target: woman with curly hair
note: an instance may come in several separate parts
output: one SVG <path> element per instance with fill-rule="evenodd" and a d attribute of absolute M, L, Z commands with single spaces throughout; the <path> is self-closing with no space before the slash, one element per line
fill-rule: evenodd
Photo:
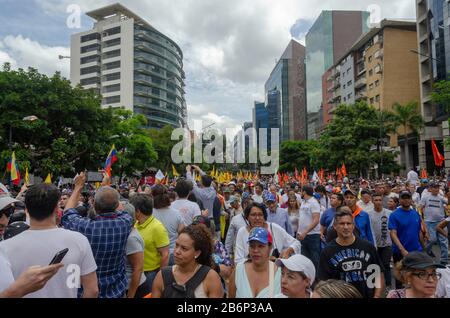
<path fill-rule="evenodd" d="M 216 271 L 212 270 L 213 262 L 212 256 L 213 252 L 213 241 L 211 235 L 206 227 L 202 226 L 190 225 L 182 230 L 175 243 L 174 254 L 174 259 L 175 265 L 163 268 L 157 275 L 153 284 L 152 293 L 152 298 L 222 298 L 224 293 L 220 278 Z"/>

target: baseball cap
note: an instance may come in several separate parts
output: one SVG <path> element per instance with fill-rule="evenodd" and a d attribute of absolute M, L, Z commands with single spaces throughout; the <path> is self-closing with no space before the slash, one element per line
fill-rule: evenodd
<path fill-rule="evenodd" d="M 239 198 L 237 196 L 233 195 L 229 198 L 228 202 L 232 203 L 237 202 L 239 202 Z"/>
<path fill-rule="evenodd" d="M 261 243 L 266 245 L 273 242 L 271 234 L 264 228 L 260 227 L 256 227 L 251 230 L 247 241 L 249 243 L 252 241 L 257 241 Z"/>
<path fill-rule="evenodd" d="M 410 192 L 406 190 L 404 190 L 399 193 L 399 198 L 402 198 L 407 197 L 411 198 L 412 196 Z"/>
<path fill-rule="evenodd" d="M 421 182 L 424 183 L 428 183 L 428 179 L 421 179 Z"/>
<path fill-rule="evenodd" d="M 236 183 L 233 181 L 232 181 L 228 183 L 228 185 L 232 185 L 236 186 Z"/>
<path fill-rule="evenodd" d="M 267 201 L 271 201 L 275 202 L 276 200 L 275 195 L 269 192 L 270 193 L 267 193 L 265 198 L 266 200 Z"/>
<path fill-rule="evenodd" d="M 423 252 L 421 252 L 416 251 L 410 253 L 406 256 L 404 257 L 402 262 L 403 264 L 406 268 L 417 269 L 424 269 L 432 267 L 437 268 L 445 268 L 445 266 L 435 262 L 432 257 Z"/>
<path fill-rule="evenodd" d="M 6 188 L 3 184 L 0 184 L 0 210 L 2 210 L 9 205 L 13 203 L 19 202 L 19 200 L 13 199 Z"/>
<path fill-rule="evenodd" d="M 310 279 L 310 284 L 312 285 L 314 283 L 316 272 L 314 265 L 310 259 L 300 254 L 295 254 L 287 259 L 277 259 L 276 265 L 280 267 L 285 267 L 291 271 L 298 272 L 302 272 L 306 277 Z"/>

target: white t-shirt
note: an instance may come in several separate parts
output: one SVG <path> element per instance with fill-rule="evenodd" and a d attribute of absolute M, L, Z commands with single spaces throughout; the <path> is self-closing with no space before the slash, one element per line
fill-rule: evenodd
<path fill-rule="evenodd" d="M 261 195 L 253 194 L 252 196 L 252 200 L 257 203 L 263 203 L 263 196 Z"/>
<path fill-rule="evenodd" d="M 170 244 L 170 253 L 174 253 L 173 252 L 175 246 L 175 242 L 178 236 L 178 229 L 181 224 L 184 224 L 184 220 L 181 214 L 178 210 L 174 209 L 170 206 L 169 208 L 154 209 L 153 216 L 161 222 L 164 226 L 168 232 L 169 236 Z"/>
<path fill-rule="evenodd" d="M 193 218 L 198 215 L 201 215 L 201 211 L 198 204 L 194 202 L 190 201 L 186 199 L 179 199 L 171 203 L 171 208 L 178 210 L 181 214 L 184 220 L 185 225 L 187 226 L 191 224 L 192 224 Z"/>
<path fill-rule="evenodd" d="M 437 287 L 436 290 L 436 297 L 439 298 L 450 298 L 450 267 L 447 266 L 445 269 L 437 269 L 437 273 L 441 273 L 442 277 L 438 281 Z"/>
<path fill-rule="evenodd" d="M 302 233 L 304 231 L 310 226 L 313 221 L 313 213 L 316 213 L 320 215 L 321 208 L 317 200 L 313 197 L 303 201 L 300 208 L 299 220 L 298 233 Z M 310 231 L 307 235 L 316 234 L 320 234 L 320 221 L 314 229 Z"/>
<path fill-rule="evenodd" d="M 62 261 L 65 266 L 58 271 L 47 283 L 43 288 L 26 296 L 30 298 L 77 298 L 77 289 L 81 283 L 80 276 L 84 276 L 96 271 L 97 267 L 92 251 L 91 247 L 86 237 L 80 233 L 59 228 L 44 230 L 27 230 L 16 236 L 0 243 L 0 248 L 7 256 L 10 262 L 14 278 L 16 279 L 31 266 L 39 265 L 44 266 L 48 265 L 56 254 L 67 247 L 69 250 Z"/>
<path fill-rule="evenodd" d="M 407 177 L 407 181 L 409 181 L 409 183 L 415 186 L 419 183 L 419 177 L 417 173 L 413 170 L 412 170 L 408 172 Z"/>
<path fill-rule="evenodd" d="M 2 251 L 0 248 L 0 293 L 7 289 L 10 285 L 14 283 L 14 279 L 13 274 L 11 269 L 11 265 L 7 257 Z"/>

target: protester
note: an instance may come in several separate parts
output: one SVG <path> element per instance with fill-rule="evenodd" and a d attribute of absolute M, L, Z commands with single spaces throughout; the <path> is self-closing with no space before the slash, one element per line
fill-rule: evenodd
<path fill-rule="evenodd" d="M 445 207 L 448 203 L 447 199 L 439 195 L 439 184 L 435 183 L 430 183 L 430 194 L 422 198 L 419 205 L 419 210 L 422 210 L 423 215 L 427 230 L 430 239 L 426 247 L 426 252 L 430 254 L 432 253 L 432 246 L 437 243 L 439 244 L 440 252 L 440 260 L 441 264 L 446 265 L 448 262 L 448 240 L 447 236 L 439 235 L 436 229 L 440 222 L 445 219 Z"/>
<path fill-rule="evenodd" d="M 162 185 L 156 185 L 152 188 L 153 202 L 154 207 L 152 215 L 162 223 L 166 229 L 169 235 L 170 244 L 169 265 L 173 265 L 173 251 L 175 244 L 175 242 L 179 234 L 185 226 L 183 218 L 180 212 L 172 208 L 170 202 L 168 195 L 167 189 Z"/>
<path fill-rule="evenodd" d="M 321 228 L 320 229 L 321 240 L 324 242 L 329 242 L 332 240 L 331 236 L 329 237 L 328 233 L 330 229 L 332 229 L 333 222 L 337 207 L 338 208 L 344 204 L 344 196 L 340 193 L 333 193 L 330 198 L 330 208 L 325 211 L 321 216 L 320 221 Z"/>
<path fill-rule="evenodd" d="M 282 228 L 288 233 L 292 236 L 294 235 L 289 218 L 287 211 L 278 207 L 278 203 L 277 203 L 276 198 L 272 193 L 268 193 L 266 197 L 266 203 L 268 207 L 267 212 L 267 221 L 278 225 Z"/>
<path fill-rule="evenodd" d="M 64 265 L 61 263 L 44 266 L 32 266 L 22 273 L 15 280 L 11 269 L 11 265 L 3 253 L 0 248 L 0 298 L 22 298 L 28 294 L 33 293 L 43 288 L 46 284 Z"/>
<path fill-rule="evenodd" d="M 372 202 L 372 198 L 371 193 L 367 190 L 364 189 L 360 191 L 361 198 L 362 199 L 358 201 L 357 204 L 362 210 L 367 212 L 373 210 L 374 206 L 374 205 Z"/>
<path fill-rule="evenodd" d="M 236 239 L 238 232 L 242 227 L 246 227 L 248 224 L 247 220 L 244 213 L 239 214 L 232 217 L 230 222 L 226 236 L 225 243 L 225 247 L 229 255 L 234 256 L 235 251 Z"/>
<path fill-rule="evenodd" d="M 163 268 L 157 275 L 153 284 L 152 293 L 152 298 L 222 298 L 224 293 L 220 278 L 216 271 L 210 269 L 213 266 L 212 253 L 213 248 L 212 243 L 212 236 L 206 228 L 202 226 L 191 225 L 183 229 L 176 241 L 174 252 L 174 257 L 175 265 Z"/>
<path fill-rule="evenodd" d="M 10 216 L 14 213 L 14 208 L 13 204 L 19 202 L 18 200 L 14 199 L 10 196 L 8 192 L 5 192 L 1 191 L 0 194 L 0 241 L 4 240 L 3 239 L 3 236 L 8 225 L 10 220 Z"/>
<path fill-rule="evenodd" d="M 391 278 L 390 263 L 392 255 L 392 242 L 390 234 L 388 228 L 389 218 L 392 212 L 392 211 L 383 208 L 382 201 L 382 196 L 378 194 L 373 195 L 373 203 L 374 207 L 372 211 L 368 211 L 371 223 L 371 226 L 374 232 L 377 251 L 378 256 L 382 263 L 385 270 L 384 274 L 385 278 L 385 285 L 389 288 L 391 285 Z"/>
<path fill-rule="evenodd" d="M 146 288 L 151 291 L 154 279 L 159 270 L 169 264 L 170 242 L 168 232 L 162 223 L 153 216 L 153 201 L 147 194 L 137 194 L 131 198 L 130 202 L 135 208 L 137 222 L 135 226 L 144 241 L 144 259 L 143 270 L 146 277 Z"/>
<path fill-rule="evenodd" d="M 178 180 L 175 187 L 175 191 L 178 197 L 175 201 L 171 203 L 171 208 L 179 211 L 183 217 L 184 223 L 186 226 L 191 224 L 194 217 L 201 214 L 201 210 L 198 204 L 190 201 L 187 198 L 192 190 L 193 189 L 192 182 L 185 180 Z"/>
<path fill-rule="evenodd" d="M 273 249 L 271 255 L 275 258 L 287 258 L 292 254 L 301 254 L 301 246 L 300 242 L 287 233 L 283 228 L 276 224 L 267 222 L 267 211 L 264 206 L 257 203 L 253 203 L 246 208 L 244 212 L 248 225 L 239 229 L 236 240 L 234 260 L 235 264 L 245 261 L 248 255 L 248 244 L 247 242 L 249 234 L 252 228 L 257 227 L 262 227 L 269 231 L 273 239 Z"/>
<path fill-rule="evenodd" d="M 187 165 L 186 168 L 186 176 L 188 181 L 192 182 L 193 186 L 192 192 L 200 202 L 202 202 L 203 207 L 208 211 L 210 219 L 213 215 L 212 214 L 213 212 L 214 202 L 217 196 L 216 191 L 212 185 L 212 178 L 204 173 L 198 166 L 192 165 L 193 166 Z M 201 175 L 201 180 L 200 187 L 198 187 L 196 182 L 193 177 L 192 170 L 196 171 Z"/>
<path fill-rule="evenodd" d="M 245 262 L 238 263 L 235 270 L 230 277 L 229 288 L 229 298 L 273 298 L 281 292 L 281 284 L 280 280 L 281 276 L 280 270 L 270 259 L 273 242 L 271 234 L 265 228 L 259 227 L 255 227 L 250 231 L 247 242 L 249 253 L 249 259 Z"/>
<path fill-rule="evenodd" d="M 329 208 L 330 208 L 330 200 L 328 196 L 327 195 L 325 187 L 321 185 L 317 185 L 314 190 L 315 192 L 319 197 L 318 199 L 319 203 L 323 210 L 324 211 Z"/>
<path fill-rule="evenodd" d="M 345 281 L 353 285 L 361 294 L 364 298 L 380 298 L 384 288 L 383 274 L 384 270 L 375 248 L 372 244 L 363 239 L 355 237 L 353 233 L 355 223 L 351 211 L 343 211 L 335 214 L 334 224 L 338 237 L 327 245 L 323 250 L 320 256 L 319 272 L 318 276 L 320 280 L 336 279 Z M 366 274 L 369 268 L 376 268 L 375 274 L 371 278 L 371 284 L 368 283 Z M 366 255 L 362 259 L 361 255 Z"/>
<path fill-rule="evenodd" d="M 287 204 L 287 208 L 288 215 L 292 230 L 295 236 L 298 231 L 299 225 L 300 210 L 300 206 L 296 197 L 294 193 L 290 193 L 289 198 Z"/>
<path fill-rule="evenodd" d="M 276 265 L 281 268 L 281 290 L 282 294 L 275 296 L 278 298 L 310 298 L 311 291 L 311 287 L 315 280 L 316 272 L 314 265 L 309 258 L 302 255 L 296 254 L 287 259 L 279 259 L 276 261 Z"/>
<path fill-rule="evenodd" d="M 357 199 L 357 194 L 352 189 L 347 189 L 344 193 L 345 202 L 346 206 L 350 208 L 353 214 L 354 222 L 355 220 L 355 225 L 358 230 L 359 234 L 359 238 L 363 239 L 368 241 L 374 245 L 375 241 L 371 227 L 370 219 L 368 214 L 359 207 L 358 207 L 356 203 Z"/>
<path fill-rule="evenodd" d="M 254 193 L 252 196 L 253 201 L 259 203 L 263 203 L 263 190 L 264 190 L 262 185 L 260 184 L 262 183 L 257 183 L 254 188 Z"/>
<path fill-rule="evenodd" d="M 313 263 L 316 269 L 318 268 L 320 256 L 320 251 L 321 247 L 320 242 L 320 206 L 317 200 L 313 196 L 314 192 L 312 187 L 308 186 L 303 186 L 302 191 L 302 195 L 303 201 L 300 208 L 299 225 L 297 233 L 297 238 L 301 241 L 302 247 L 302 254 L 310 259 Z"/>
<path fill-rule="evenodd" d="M 40 184 L 29 188 L 24 199 L 30 219 L 30 228 L 19 235 L 2 242 L 0 248 L 9 260 L 14 278 L 16 279 L 31 266 L 49 264 L 57 253 L 68 249 L 62 261 L 64 268 L 56 273 L 52 279 L 41 289 L 27 295 L 24 297 L 39 298 L 77 298 L 77 288 L 83 287 L 83 298 L 96 298 L 98 294 L 97 277 L 96 271 L 97 266 L 93 256 L 93 252 L 86 237 L 79 233 L 56 227 L 56 214 L 58 210 L 58 204 L 61 194 L 56 186 L 47 184 Z M 69 274 L 73 278 L 75 285 L 68 284 Z M 78 269 L 74 272 L 75 265 Z"/>
<path fill-rule="evenodd" d="M 393 290 L 388 293 L 387 298 L 433 298 L 435 297 L 438 281 L 441 277 L 441 274 L 436 271 L 437 268 L 445 268 L 445 266 L 434 262 L 430 256 L 423 252 L 411 252 L 402 259 L 396 266 L 396 275 L 400 281 L 408 287 L 401 289 Z"/>
<path fill-rule="evenodd" d="M 398 207 L 399 203 L 399 199 L 395 197 L 391 197 L 388 199 L 387 206 L 388 206 L 387 209 L 391 211 L 395 211 Z"/>
<path fill-rule="evenodd" d="M 450 268 L 448 264 L 447 267 L 443 268 L 438 268 L 437 271 L 441 276 L 441 277 L 438 282 L 436 290 L 436 297 L 439 298 L 450 298 Z"/>
<path fill-rule="evenodd" d="M 224 244 L 219 240 L 214 237 L 215 232 L 214 223 L 208 218 L 204 216 L 196 216 L 194 219 L 192 224 L 195 225 L 203 224 L 210 231 L 213 238 L 213 257 L 214 265 L 213 269 L 220 275 L 223 281 L 228 279 L 231 273 L 232 267 L 232 261 L 229 254 L 226 250 Z"/>
<path fill-rule="evenodd" d="M 358 290 L 352 285 L 341 280 L 330 279 L 328 280 L 319 282 L 314 289 L 311 298 L 349 298 L 347 299 L 354 298 L 362 298 L 362 296 Z"/>
<path fill-rule="evenodd" d="M 74 190 L 66 205 L 66 209 L 62 218 L 61 222 L 65 229 L 81 233 L 88 239 L 97 265 L 97 273 L 100 298 L 120 298 L 124 297 L 128 286 L 125 267 L 125 257 L 126 244 L 133 225 L 133 218 L 125 212 L 117 211 L 120 197 L 118 192 L 114 189 L 108 186 L 103 186 L 98 189 L 95 195 L 94 202 L 94 206 L 96 215 L 91 218 L 83 218 L 75 208 L 78 204 L 78 198 L 85 185 L 86 177 L 82 172 L 74 181 Z M 103 183 L 108 185 L 109 181 L 106 177 Z"/>
<path fill-rule="evenodd" d="M 411 168 L 407 175 L 407 182 L 412 185 L 415 186 L 417 186 L 419 183 L 419 177 L 417 172 L 416 172 L 414 168 Z"/>

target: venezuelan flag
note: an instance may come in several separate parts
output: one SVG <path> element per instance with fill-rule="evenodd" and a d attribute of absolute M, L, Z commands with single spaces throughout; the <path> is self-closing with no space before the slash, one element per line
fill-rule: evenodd
<path fill-rule="evenodd" d="M 118 160 L 117 156 L 117 152 L 115 148 L 115 145 L 113 145 L 109 153 L 105 163 L 104 168 L 105 172 L 107 173 L 110 178 L 111 176 L 111 168 L 114 163 Z"/>
<path fill-rule="evenodd" d="M 15 152 L 13 152 L 12 155 L 11 159 L 8 163 L 7 167 L 7 171 L 10 172 L 11 180 L 12 183 L 17 186 L 20 184 L 21 178 L 20 173 L 17 162 L 15 156 Z"/>

